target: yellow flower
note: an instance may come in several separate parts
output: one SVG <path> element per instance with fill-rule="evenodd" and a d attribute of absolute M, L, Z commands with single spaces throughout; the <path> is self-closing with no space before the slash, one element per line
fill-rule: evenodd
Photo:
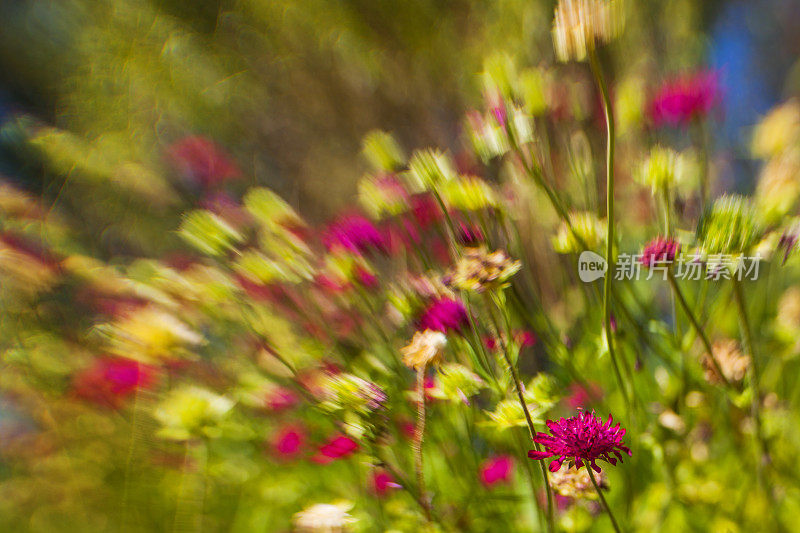
<path fill-rule="evenodd" d="M 416 370 L 424 370 L 426 366 L 438 364 L 441 359 L 441 354 L 443 349 L 446 344 L 446 337 L 443 333 L 433 330 L 427 329 L 422 332 L 416 332 L 410 344 L 400 350 L 403 355 L 403 361 L 405 365 Z"/>
<path fill-rule="evenodd" d="M 556 55 L 559 60 L 565 62 L 573 59 L 579 61 L 584 60 L 590 50 L 595 48 L 596 42 L 607 43 L 618 34 L 621 24 L 621 16 L 619 2 L 611 0 L 560 0 L 556 8 L 552 32 Z"/>
<path fill-rule="evenodd" d="M 771 110 L 760 122 L 754 130 L 751 148 L 754 157 L 767 158 L 779 155 L 787 149 L 797 145 L 800 141 L 800 104 L 795 100 L 791 100 Z"/>

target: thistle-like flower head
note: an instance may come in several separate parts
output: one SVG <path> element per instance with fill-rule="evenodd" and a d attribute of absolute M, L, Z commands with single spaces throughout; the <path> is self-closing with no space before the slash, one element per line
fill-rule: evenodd
<path fill-rule="evenodd" d="M 579 469 L 587 465 L 597 472 L 601 472 L 600 467 L 596 464 L 596 460 L 603 460 L 615 465 L 617 460 L 622 461 L 622 452 L 632 456 L 631 450 L 621 441 L 626 431 L 618 424 L 613 427 L 611 414 L 605 423 L 592 412 L 580 412 L 576 417 L 562 418 L 556 422 L 550 420 L 546 423 L 552 434 L 538 433 L 533 440 L 545 447 L 544 451 L 530 450 L 528 456 L 533 459 L 540 460 L 555 456 L 549 467 L 551 472 L 555 472 L 561 468 L 562 463 L 566 460 L 570 466 L 575 466 Z"/>
<path fill-rule="evenodd" d="M 644 247 L 640 261 L 645 267 L 652 267 L 659 264 L 664 265 L 674 262 L 680 248 L 680 244 L 673 239 L 658 237 L 651 241 Z"/>
<path fill-rule="evenodd" d="M 521 268 L 521 262 L 511 259 L 501 250 L 490 252 L 482 248 L 467 248 L 462 256 L 448 275 L 446 283 L 451 286 L 460 290 L 482 292 L 487 289 L 499 287 Z"/>

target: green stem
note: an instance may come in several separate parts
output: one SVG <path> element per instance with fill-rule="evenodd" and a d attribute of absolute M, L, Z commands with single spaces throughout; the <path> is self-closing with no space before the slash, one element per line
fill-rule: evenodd
<path fill-rule="evenodd" d="M 615 140 L 615 125 L 609 93 L 599 62 L 593 49 L 589 51 L 590 66 L 602 97 L 606 122 L 607 138 L 606 169 L 607 182 L 606 186 L 607 192 L 606 215 L 607 225 L 606 262 L 609 267 L 609 272 L 604 279 L 603 303 L 604 325 L 609 354 L 612 361 L 615 373 L 627 408 L 630 412 L 630 400 L 628 396 L 628 392 L 620 372 L 614 348 L 614 338 L 611 328 L 611 311 L 610 306 L 612 278 L 610 267 L 613 259 L 614 231 L 615 227 L 614 218 L 614 162 Z"/>
<path fill-rule="evenodd" d="M 750 355 L 751 361 L 749 372 L 750 385 L 752 389 L 751 412 L 755 425 L 755 433 L 756 443 L 759 450 L 759 456 L 757 462 L 757 473 L 759 484 L 763 487 L 763 463 L 769 456 L 767 445 L 763 437 L 760 410 L 760 395 L 758 364 L 756 355 L 753 349 L 751 330 L 744 300 L 743 292 L 740 282 L 733 278 L 734 298 L 739 317 L 744 352 Z"/>
<path fill-rule="evenodd" d="M 616 533 L 621 533 L 620 528 L 604 496 L 602 492 L 595 479 L 594 474 L 590 465 L 585 462 L 585 466 L 586 468 L 592 483 L 598 495 L 602 505 L 604 509 L 608 515 L 612 523 L 612 525 Z"/>
<path fill-rule="evenodd" d="M 717 359 L 710 342 L 702 327 L 692 311 L 681 291 L 671 270 L 666 274 L 674 295 L 692 324 L 712 362 L 715 370 L 726 387 L 732 388 L 732 385 L 725 375 Z"/>
<path fill-rule="evenodd" d="M 415 469 L 417 481 L 419 497 L 423 505 L 426 519 L 429 523 L 432 519 L 430 505 L 430 501 L 427 495 L 426 491 L 423 467 L 423 449 L 422 451 L 426 418 L 426 402 L 424 386 L 425 365 L 417 370 L 417 389 L 419 396 L 417 407 L 417 421 L 413 443 L 415 464 Z"/>
<path fill-rule="evenodd" d="M 486 302 L 487 304 L 487 312 L 497 333 L 501 348 L 502 354 L 511 374 L 514 383 L 517 396 L 524 413 L 528 427 L 530 438 L 534 447 L 537 451 L 541 451 L 540 446 L 535 440 L 536 430 L 526 402 L 524 397 L 523 388 L 516 367 L 511 360 L 506 343 L 504 339 L 498 322 L 492 310 L 493 303 L 487 294 Z M 549 481 L 548 475 L 543 461 L 537 461 L 539 462 L 546 491 L 548 507 L 547 514 L 548 532 L 555 532 L 554 521 L 554 508 L 552 492 Z"/>

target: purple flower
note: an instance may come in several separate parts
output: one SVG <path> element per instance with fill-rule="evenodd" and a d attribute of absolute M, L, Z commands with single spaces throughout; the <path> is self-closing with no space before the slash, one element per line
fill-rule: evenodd
<path fill-rule="evenodd" d="M 618 459 L 622 462 L 621 451 L 631 455 L 631 450 L 621 441 L 626 431 L 618 424 L 612 427 L 612 418 L 610 414 L 607 421 L 603 423 L 601 418 L 595 416 L 594 411 L 588 413 L 581 411 L 576 417 L 562 418 L 557 422 L 546 421 L 552 435 L 540 432 L 535 436 L 534 441 L 544 446 L 545 451 L 530 450 L 528 454 L 529 458 L 539 460 L 555 457 L 548 467 L 551 472 L 558 471 L 566 459 L 570 466 L 575 466 L 579 469 L 588 463 L 597 472 L 602 471 L 595 461 L 600 459 L 615 465 Z"/>
<path fill-rule="evenodd" d="M 340 217 L 328 226 L 323 239 L 324 244 L 328 250 L 339 247 L 352 252 L 363 253 L 375 250 L 387 252 L 387 244 L 385 236 L 372 222 L 362 215 L 353 214 Z"/>
<path fill-rule="evenodd" d="M 444 297 L 440 297 L 433 300 L 426 308 L 423 312 L 418 321 L 418 329 L 423 330 L 428 329 L 445 333 L 452 331 L 459 333 L 467 326 L 468 320 L 466 309 L 460 301 L 453 299 Z"/>
<path fill-rule="evenodd" d="M 691 75 L 672 80 L 664 84 L 659 90 L 653 99 L 650 106 L 650 117 L 655 125 L 659 126 L 665 123 L 672 125 L 687 125 L 692 119 L 707 115 L 719 99 L 719 90 L 717 74 L 712 71 L 700 71 Z"/>
<path fill-rule="evenodd" d="M 657 237 L 644 247 L 640 261 L 645 267 L 652 267 L 658 264 L 663 264 L 665 265 L 674 261 L 680 247 L 679 243 L 673 239 Z"/>

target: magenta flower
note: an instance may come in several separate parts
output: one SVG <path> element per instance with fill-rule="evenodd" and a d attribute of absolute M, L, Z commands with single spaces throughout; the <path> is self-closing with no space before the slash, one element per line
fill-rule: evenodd
<path fill-rule="evenodd" d="M 378 497 L 382 497 L 392 490 L 397 489 L 401 487 L 388 472 L 381 470 L 377 470 L 373 472 L 371 480 L 371 485 L 374 492 Z"/>
<path fill-rule="evenodd" d="M 124 399 L 130 396 L 138 389 L 144 389 L 151 388 L 157 380 L 158 372 L 156 368 L 127 358 L 105 357 L 96 360 L 93 365 L 76 375 L 73 381 L 74 392 L 80 397 L 99 404 L 117 408 L 121 406 Z"/>
<path fill-rule="evenodd" d="M 680 247 L 679 243 L 673 239 L 658 237 L 647 244 L 643 250 L 640 262 L 647 267 L 652 267 L 658 264 L 664 264 L 672 263 L 679 251 Z"/>
<path fill-rule="evenodd" d="M 618 424 L 612 427 L 612 418 L 610 414 L 605 425 L 600 417 L 595 416 L 594 411 L 590 413 L 581 411 L 576 417 L 562 418 L 557 422 L 546 421 L 551 434 L 539 433 L 535 436 L 534 441 L 544 446 L 544 451 L 531 450 L 528 454 L 529 458 L 539 460 L 555 457 L 548 467 L 551 472 L 558 471 L 565 459 L 570 466 L 583 467 L 587 462 L 597 473 L 602 471 L 596 463 L 597 460 L 603 460 L 615 466 L 618 459 L 622 463 L 622 452 L 632 455 L 631 450 L 621 441 L 626 431 Z"/>
<path fill-rule="evenodd" d="M 460 301 L 450 298 L 442 297 L 433 300 L 425 309 L 419 318 L 417 326 L 419 330 L 429 329 L 444 333 L 455 332 L 460 333 L 468 324 L 468 319 L 466 309 Z"/>
<path fill-rule="evenodd" d="M 480 470 L 480 478 L 483 485 L 489 488 L 501 483 L 508 483 L 511 478 L 514 463 L 512 457 L 505 455 L 494 457 L 482 463 Z"/>
<path fill-rule="evenodd" d="M 359 447 L 358 443 L 352 439 L 344 435 L 338 435 L 328 441 L 320 447 L 317 455 L 313 458 L 316 463 L 326 464 L 338 459 L 348 456 L 355 452 Z"/>
<path fill-rule="evenodd" d="M 272 447 L 276 454 L 282 459 L 288 460 L 297 457 L 302 451 L 305 446 L 306 439 L 306 435 L 305 431 L 302 427 L 294 425 L 289 425 L 280 429 L 274 436 L 272 440 Z"/>
<path fill-rule="evenodd" d="M 340 217 L 329 225 L 322 240 L 328 250 L 338 247 L 356 253 L 366 253 L 372 251 L 387 252 L 387 240 L 383 233 L 367 218 L 357 213 Z"/>
<path fill-rule="evenodd" d="M 719 90 L 717 74 L 712 71 L 699 71 L 699 72 L 667 82 L 658 90 L 650 105 L 650 118 L 657 127 L 665 123 L 671 125 L 686 125 L 693 119 L 707 115 L 719 99 Z"/>

